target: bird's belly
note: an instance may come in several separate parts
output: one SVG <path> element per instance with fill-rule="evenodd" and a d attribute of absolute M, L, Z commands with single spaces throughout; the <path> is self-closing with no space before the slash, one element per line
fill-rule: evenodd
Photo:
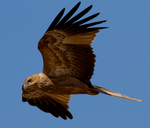
<path fill-rule="evenodd" d="M 53 86 L 53 90 L 49 90 L 49 93 L 62 94 L 83 94 L 87 93 L 87 91 L 89 88 L 86 84 L 79 80 L 75 78 L 68 76 L 64 76 L 66 77 L 60 77 L 52 79 L 50 80 L 52 81 L 54 85 Z"/>

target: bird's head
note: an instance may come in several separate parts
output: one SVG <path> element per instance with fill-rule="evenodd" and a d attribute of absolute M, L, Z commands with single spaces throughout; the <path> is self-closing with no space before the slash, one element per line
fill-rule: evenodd
<path fill-rule="evenodd" d="M 31 90 L 33 90 L 33 88 L 36 88 L 37 84 L 38 82 L 39 84 L 40 75 L 39 74 L 36 74 L 32 75 L 25 79 L 25 80 L 22 86 L 22 90 L 26 91 Z"/>
<path fill-rule="evenodd" d="M 52 82 L 49 78 L 48 76 L 47 76 L 43 73 L 40 73 L 32 75 L 25 79 L 25 80 L 22 86 L 22 90 L 25 91 L 32 91 L 42 88 L 44 86 L 52 84 Z"/>

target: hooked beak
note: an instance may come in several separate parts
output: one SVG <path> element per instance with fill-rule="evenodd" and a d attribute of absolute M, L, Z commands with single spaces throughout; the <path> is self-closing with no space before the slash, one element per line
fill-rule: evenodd
<path fill-rule="evenodd" d="M 22 90 L 28 91 L 27 90 L 27 88 L 30 86 L 26 84 L 23 84 L 22 86 Z"/>

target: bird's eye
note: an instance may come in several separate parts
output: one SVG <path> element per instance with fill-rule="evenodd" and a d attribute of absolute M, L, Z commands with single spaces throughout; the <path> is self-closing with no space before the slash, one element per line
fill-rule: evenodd
<path fill-rule="evenodd" d="M 31 82 L 31 79 L 30 79 L 26 82 Z"/>

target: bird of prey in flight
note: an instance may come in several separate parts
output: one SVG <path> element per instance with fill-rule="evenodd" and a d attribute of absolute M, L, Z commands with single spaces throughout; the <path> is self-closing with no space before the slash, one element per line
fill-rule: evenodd
<path fill-rule="evenodd" d="M 117 93 L 101 87 L 92 84 L 90 80 L 93 74 L 94 69 L 95 57 L 96 57 L 92 49 L 91 45 L 97 32 L 108 27 L 92 27 L 92 26 L 100 24 L 107 21 L 106 20 L 89 23 L 85 23 L 99 15 L 99 13 L 94 14 L 85 18 L 79 19 L 86 14 L 92 7 L 92 5 L 88 7 L 78 14 L 71 18 L 71 16 L 75 13 L 79 6 L 80 6 L 81 2 L 79 2 L 62 18 L 65 8 L 60 11 L 60 12 L 53 21 L 43 36 L 40 40 L 38 44 L 38 49 L 41 53 L 43 58 L 43 72 L 28 77 L 24 82 L 22 86 L 22 101 L 27 102 L 33 106 L 37 106 L 41 110 L 47 113 L 51 113 L 53 116 L 62 118 L 65 120 L 68 118 L 72 119 L 73 118 L 72 114 L 68 110 L 69 106 L 68 105 L 72 94 L 80 94 L 97 95 L 101 93 L 122 98 L 138 101 L 142 101 L 137 99 Z"/>

